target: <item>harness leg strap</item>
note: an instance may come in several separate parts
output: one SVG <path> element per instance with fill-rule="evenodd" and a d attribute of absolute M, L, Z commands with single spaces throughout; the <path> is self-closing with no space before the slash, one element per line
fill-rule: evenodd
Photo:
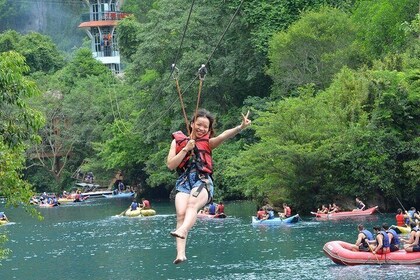
<path fill-rule="evenodd" d="M 194 197 L 198 197 L 198 196 L 206 184 L 207 183 L 202 183 L 198 188 L 192 195 Z"/>

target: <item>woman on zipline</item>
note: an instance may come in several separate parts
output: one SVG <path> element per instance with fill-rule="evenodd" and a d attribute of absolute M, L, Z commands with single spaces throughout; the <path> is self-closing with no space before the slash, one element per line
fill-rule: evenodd
<path fill-rule="evenodd" d="M 245 115 L 242 114 L 242 121 L 239 126 L 226 130 L 218 136 L 214 136 L 214 123 L 215 119 L 206 109 L 201 109 L 196 111 L 195 115 L 190 122 L 191 134 L 191 139 L 179 131 L 172 134 L 173 139 L 171 145 L 167 158 L 167 165 L 170 170 L 176 169 L 180 175 L 176 182 L 176 190 L 175 203 L 177 219 L 177 226 L 176 230 L 169 233 L 176 238 L 177 250 L 177 256 L 173 263 L 178 264 L 186 260 L 186 241 L 189 231 L 195 223 L 197 218 L 197 211 L 213 200 L 213 182 L 210 176 L 212 173 L 212 164 L 211 151 L 226 140 L 232 138 L 252 123 L 248 118 L 249 112 Z"/>

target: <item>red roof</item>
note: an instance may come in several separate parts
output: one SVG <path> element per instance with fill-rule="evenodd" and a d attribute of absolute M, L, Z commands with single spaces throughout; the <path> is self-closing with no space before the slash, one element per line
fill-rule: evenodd
<path fill-rule="evenodd" d="M 111 26 L 115 26 L 118 24 L 118 20 L 102 20 L 100 21 L 94 21 L 84 22 L 82 23 L 77 27 L 82 28 L 96 27 Z"/>

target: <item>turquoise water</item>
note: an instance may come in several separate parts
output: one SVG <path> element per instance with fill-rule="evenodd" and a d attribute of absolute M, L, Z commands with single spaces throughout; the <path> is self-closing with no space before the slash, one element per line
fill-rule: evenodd
<path fill-rule="evenodd" d="M 310 217 L 303 216 L 303 222 L 290 226 L 251 226 L 251 218 L 256 208 L 252 202 L 236 202 L 226 203 L 228 218 L 217 220 L 199 220 L 193 229 L 188 240 L 187 256 L 189 260 L 179 265 L 171 264 L 176 255 L 174 238 L 168 233 L 175 228 L 175 210 L 172 202 L 151 202 L 158 215 L 146 218 L 132 218 L 116 216 L 129 206 L 130 200 L 108 199 L 93 199 L 84 203 L 40 210 L 45 219 L 40 221 L 27 215 L 22 209 L 6 209 L 6 213 L 13 223 L 0 227 L 0 233 L 7 233 L 9 240 L 5 246 L 13 251 L 7 258 L 1 261 L 0 279 L 44 279 L 48 277 L 57 277 L 61 279 L 270 279 L 393 279 L 404 275 L 404 279 L 418 279 L 419 266 L 360 266 L 348 267 L 336 265 L 322 253 L 322 247 L 328 241 L 333 240 L 356 241 L 356 225 L 362 221 L 368 228 L 383 222 L 394 223 L 393 215 L 379 214 L 363 218 L 335 221 L 318 221 Z M 1 203 L 0 209 L 5 209 Z"/>

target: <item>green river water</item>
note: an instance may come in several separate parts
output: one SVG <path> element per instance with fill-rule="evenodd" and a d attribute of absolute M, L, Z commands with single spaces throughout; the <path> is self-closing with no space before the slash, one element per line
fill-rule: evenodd
<path fill-rule="evenodd" d="M 251 226 L 251 216 L 255 214 L 256 206 L 250 202 L 227 202 L 225 208 L 229 218 L 216 220 L 199 220 L 191 232 L 187 244 L 187 261 L 179 265 L 171 264 L 176 255 L 174 238 L 168 233 L 175 228 L 175 211 L 173 202 L 152 202 L 152 206 L 157 212 L 157 216 L 145 218 L 132 218 L 116 216 L 130 204 L 130 200 L 112 199 L 89 199 L 84 203 L 63 205 L 58 207 L 39 210 L 45 218 L 42 222 L 29 216 L 21 208 L 13 209 L 5 209 L 11 223 L 0 227 L 0 234 L 6 234 L 10 240 L 4 245 L 12 251 L 6 259 L 0 261 L 0 279 L 44 279 L 48 278 L 63 279 L 248 279 L 337 279 L 419 279 L 420 266 L 402 266 L 380 265 L 346 267 L 334 264 L 322 251 L 323 244 L 331 240 L 342 240 L 353 243 L 357 237 L 356 225 L 362 221 L 370 230 L 375 225 L 383 222 L 394 223 L 393 214 L 377 214 L 367 217 L 333 221 L 318 221 L 309 216 L 301 215 L 303 221 L 291 226 Z M 0 202 L 0 211 L 4 210 L 4 204 Z"/>

